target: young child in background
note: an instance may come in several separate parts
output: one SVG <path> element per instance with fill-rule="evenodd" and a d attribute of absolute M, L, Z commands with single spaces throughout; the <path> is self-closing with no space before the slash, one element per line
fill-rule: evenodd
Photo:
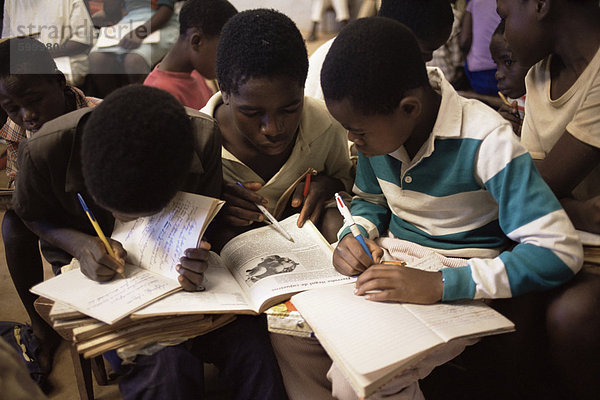
<path fill-rule="evenodd" d="M 570 280 L 581 269 L 582 256 L 581 244 L 566 214 L 538 173 L 528 153 L 519 143 L 510 126 L 499 114 L 478 101 L 461 98 L 437 70 L 426 70 L 415 38 L 407 28 L 395 21 L 375 17 L 355 21 L 339 34 L 329 52 L 322 68 L 322 85 L 328 110 L 348 131 L 348 138 L 355 142 L 359 156 L 351 211 L 372 253 L 367 255 L 347 227 L 341 231 L 333 260 L 335 268 L 347 275 L 358 275 L 356 294 L 372 301 L 394 301 L 427 304 L 463 299 L 508 298 L 550 289 Z M 426 359 L 383 387 L 374 398 L 422 398 L 417 381 L 430 373 L 434 367 L 455 357 L 470 341 L 463 341 L 458 345 L 440 347 L 434 360 Z M 418 254 L 433 251 L 439 254 L 444 267 L 436 272 L 379 263 L 383 256 L 411 262 L 419 258 Z M 334 397 L 357 398 L 335 365 L 330 372 Z M 365 70 L 377 70 L 378 74 L 363 75 Z"/>
<path fill-rule="evenodd" d="M 69 84 L 80 86 L 84 84 L 84 80 L 89 71 L 89 65 L 88 54 L 93 45 L 97 33 L 87 8 L 85 0 L 61 0 L 57 1 L 41 0 L 7 0 L 1 2 L 0 5 L 4 4 L 3 13 L 2 38 L 33 36 L 45 45 L 61 70 L 63 71 Z"/>
<path fill-rule="evenodd" d="M 524 116 L 524 110 L 526 94 L 525 83 L 525 78 L 530 66 L 524 65 L 515 59 L 504 37 L 504 21 L 501 21 L 492 36 L 489 47 L 493 59 L 497 67 L 495 77 L 498 83 L 498 87 L 499 95 L 504 97 L 509 104 L 503 103 L 497 111 L 512 124 L 513 130 L 517 136 L 521 136 L 521 127 Z"/>
<path fill-rule="evenodd" d="M 122 37 L 118 44 L 109 46 L 99 45 L 98 41 L 89 54 L 90 70 L 93 86 L 98 96 L 104 97 L 117 88 L 130 83 L 142 83 L 155 64 L 160 61 L 176 42 L 178 38 L 178 21 L 174 12 L 175 0 L 103 0 L 103 9 L 108 15 L 113 14 L 120 18 L 121 10 L 125 10 L 125 14 L 114 27 L 116 34 Z M 144 43 L 145 38 L 158 31 L 158 40 L 148 43 Z M 142 24 L 123 35 L 120 30 L 124 27 L 130 27 L 138 24 Z"/>
<path fill-rule="evenodd" d="M 126 221 L 159 212 L 179 190 L 217 197 L 221 190 L 220 134 L 214 120 L 196 111 L 186 111 L 174 97 L 159 89 L 138 85 L 118 89 L 96 108 L 75 111 L 48 123 L 40 133 L 23 143 L 19 153 L 20 174 L 14 197 L 15 211 L 42 240 L 44 254 L 55 270 L 73 257 L 78 259 L 83 273 L 91 279 L 102 282 L 112 279 L 117 271 L 122 271 L 126 251 L 119 242 L 109 239 L 116 258 L 109 256 L 101 240 L 97 237 L 79 203 L 77 193 L 81 193 L 104 232 L 110 236 L 115 218 Z M 123 398 L 184 399 L 201 397 L 203 390 L 203 362 L 214 362 L 235 399 L 260 398 L 278 400 L 285 397 L 282 381 L 266 330 L 266 321 L 263 317 L 241 316 L 230 324 L 176 346 L 169 346 L 151 355 L 138 355 L 133 364 L 119 366 L 113 357 L 109 359 L 116 371 L 121 373 L 119 387 Z M 210 245 L 205 239 L 197 248 L 187 249 L 178 266 L 180 285 L 186 290 L 194 290 L 203 282 Z"/>
<path fill-rule="evenodd" d="M 326 8 L 333 7 L 336 17 L 336 21 L 342 25 L 343 28 L 348 22 L 350 17 L 348 0 L 311 0 L 311 10 L 310 14 L 312 23 L 311 31 L 306 40 L 310 42 L 318 40 L 318 28 Z"/>
<path fill-rule="evenodd" d="M 384 17 L 395 19 L 410 28 L 418 39 L 419 46 L 424 60 L 430 62 L 434 50 L 446 43 L 452 30 L 453 22 L 453 12 L 448 0 L 423 0 L 419 1 L 407 0 L 382 0 L 378 15 Z M 309 67 L 305 87 L 305 94 L 323 101 L 323 93 L 321 87 L 320 75 L 323 62 L 334 39 L 331 39 L 319 47 L 309 58 Z"/>
<path fill-rule="evenodd" d="M 576 228 L 585 231 L 600 233 L 600 23 L 600 5 L 594 0 L 569 1 L 561 0 L 551 2 L 537 1 L 498 0 L 498 12 L 505 21 L 505 37 L 516 58 L 525 65 L 533 65 L 525 80 L 527 96 L 521 141 L 532 155 L 541 174 L 559 199 Z M 549 365 L 555 368 L 554 382 L 562 382 L 561 396 L 584 399 L 597 397 L 600 392 L 600 382 L 597 378 L 600 373 L 600 276 L 584 269 L 573 284 L 560 291 L 552 303 L 553 318 L 548 340 L 552 350 Z"/>
<path fill-rule="evenodd" d="M 221 30 L 226 21 L 238 12 L 227 0 L 206 1 L 202 0 L 188 0 L 181 9 L 179 17 L 179 23 L 180 35 L 178 40 L 164 58 L 145 79 L 144 84 L 166 90 L 178 99 L 183 105 L 197 110 L 203 107 L 213 94 L 212 90 L 205 80 L 216 80 L 216 58 L 217 46 Z"/>
<path fill-rule="evenodd" d="M 310 168 L 318 172 L 312 178 L 307 196 L 303 196 L 305 181 L 299 182 L 284 211 L 277 218 L 300 212 L 298 227 L 309 219 L 315 223 L 327 239 L 335 241 L 335 234 L 343 222 L 337 208 L 325 208 L 325 204 L 332 199 L 335 192 L 349 190 L 353 181 L 344 128 L 329 115 L 322 102 L 304 96 L 303 88 L 308 64 L 306 48 L 300 32 L 292 20 L 280 13 L 272 10 L 259 9 L 245 11 L 231 18 L 222 31 L 217 54 L 217 75 L 221 91 L 214 95 L 202 111 L 217 118 L 223 137 L 224 198 L 227 202 L 221 212 L 225 222 L 220 230 L 227 240 L 243 231 L 254 227 L 265 219 L 255 204 L 263 204 L 272 214 L 277 203 L 289 187 Z"/>
<path fill-rule="evenodd" d="M 489 45 L 492 34 L 495 29 L 500 22 L 500 18 L 496 11 L 496 0 L 470 0 L 467 4 L 465 12 L 463 15 L 461 31 L 459 36 L 460 46 L 464 54 L 466 54 L 465 73 L 472 89 L 477 93 L 484 95 L 493 96 L 497 96 L 497 83 L 495 77 L 496 67 L 490 54 Z"/>
<path fill-rule="evenodd" d="M 64 75 L 58 70 L 54 61 L 46 46 L 35 39 L 25 37 L 9 39 L 0 43 L 0 105 L 6 112 L 9 117 L 0 130 L 0 137 L 7 142 L 7 165 L 6 172 L 9 178 L 9 186 L 13 187 L 18 174 L 17 161 L 17 150 L 21 142 L 33 135 L 50 120 L 77 109 L 96 106 L 101 100 L 91 97 L 87 97 L 77 88 L 67 85 Z M 11 208 L 5 212 L 2 224 L 2 235 L 8 269 L 18 294 L 30 318 L 34 333 L 41 343 L 40 354 L 37 355 L 43 368 L 49 373 L 52 365 L 52 356 L 59 340 L 53 329 L 39 316 L 33 305 L 37 296 L 29 291 L 31 284 L 43 281 L 43 265 L 39 250 L 37 236 L 30 231 Z"/>

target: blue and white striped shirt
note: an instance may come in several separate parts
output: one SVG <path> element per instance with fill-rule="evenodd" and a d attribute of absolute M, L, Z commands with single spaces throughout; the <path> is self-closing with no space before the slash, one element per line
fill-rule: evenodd
<path fill-rule="evenodd" d="M 513 133 L 510 124 L 497 113 L 481 102 L 460 97 L 436 69 L 429 69 L 430 84 L 443 96 L 439 112 L 431 135 L 412 161 L 402 147 L 391 154 L 368 158 L 359 153 L 354 191 L 357 195 L 351 203 L 351 212 L 362 231 L 372 239 L 389 230 L 395 237 L 435 249 L 445 255 L 469 258 L 467 267 L 442 269 L 445 281 L 443 301 L 465 298 L 504 298 L 551 288 L 567 281 L 581 268 L 583 255 L 580 241 L 569 219 L 556 198 L 540 176 L 531 158 Z M 506 248 L 514 241 L 517 245 L 509 251 L 499 251 Z M 340 233 L 340 238 L 349 232 L 347 228 Z"/>

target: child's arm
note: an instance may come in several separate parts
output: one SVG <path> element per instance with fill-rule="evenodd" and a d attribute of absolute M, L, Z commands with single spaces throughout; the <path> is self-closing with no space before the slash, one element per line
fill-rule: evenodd
<path fill-rule="evenodd" d="M 166 5 L 160 5 L 157 10 L 147 22 L 130 32 L 121 39 L 119 46 L 125 49 L 131 50 L 132 49 L 138 48 L 146 37 L 165 26 L 173 15 L 173 8 Z"/>
<path fill-rule="evenodd" d="M 544 160 L 537 162 L 537 166 L 543 178 L 562 203 L 576 228 L 592 232 L 600 232 L 600 214 L 597 200 L 580 201 L 571 198 L 571 192 L 590 172 L 600 164 L 600 147 L 596 147 L 579 140 L 569 133 L 565 132 Z"/>
<path fill-rule="evenodd" d="M 356 282 L 356 295 L 365 295 L 366 300 L 379 301 L 385 301 L 408 302 L 422 304 L 430 304 L 438 302 L 442 299 L 444 284 L 441 272 L 422 271 L 418 269 L 395 265 L 378 264 L 371 267 L 359 276 Z"/>
<path fill-rule="evenodd" d="M 503 252 L 498 257 L 491 259 L 473 258 L 468 261 L 468 266 L 442 269 L 445 282 L 442 300 L 447 301 L 463 298 L 504 298 L 516 296 L 530 292 L 550 289 L 570 280 L 581 268 L 583 255 L 580 241 L 568 217 L 551 191 L 540 176 L 529 155 L 512 133 L 506 134 L 511 128 L 506 124 L 502 124 L 484 138 L 480 145 L 475 163 L 476 177 L 485 187 L 498 204 L 498 215 L 500 227 L 507 237 L 518 244 L 512 250 Z"/>
<path fill-rule="evenodd" d="M 104 244 L 98 237 L 89 235 L 70 228 L 58 226 L 47 221 L 24 221 L 28 228 L 40 238 L 70 254 L 80 262 L 81 270 L 88 278 L 101 282 L 107 281 L 113 278 L 117 273 L 122 274 L 124 271 L 126 252 L 120 243 L 114 240 L 107 238 L 115 254 L 116 258 L 111 257 L 108 253 Z"/>

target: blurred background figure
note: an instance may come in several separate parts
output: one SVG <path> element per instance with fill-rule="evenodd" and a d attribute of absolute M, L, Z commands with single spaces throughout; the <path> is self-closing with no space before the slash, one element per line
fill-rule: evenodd
<path fill-rule="evenodd" d="M 312 0 L 311 7 L 311 16 L 312 26 L 311 31 L 306 41 L 314 41 L 318 39 L 318 34 L 319 24 L 321 23 L 323 14 L 328 8 L 333 7 L 336 16 L 336 20 L 343 28 L 348 22 L 350 17 L 349 12 L 348 0 Z"/>
<path fill-rule="evenodd" d="M 496 70 L 496 66 L 490 53 L 489 46 L 492 35 L 501 20 L 496 11 L 496 0 L 471 0 L 467 3 L 465 12 L 463 15 L 459 39 L 461 49 L 466 55 L 466 61 L 464 70 L 472 90 L 480 94 L 497 97 L 497 82 L 495 76 Z"/>

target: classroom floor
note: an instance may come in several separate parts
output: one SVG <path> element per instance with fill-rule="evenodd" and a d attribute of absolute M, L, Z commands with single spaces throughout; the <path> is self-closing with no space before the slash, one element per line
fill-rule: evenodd
<path fill-rule="evenodd" d="M 49 399 L 62 400 L 78 400 L 79 396 L 74 375 L 72 362 L 67 342 L 63 342 L 59 348 L 54 361 L 54 366 L 49 380 L 53 388 L 48 395 Z M 26 312 L 20 301 L 10 278 L 5 259 L 3 242 L 0 241 L 0 321 L 30 322 Z M 94 379 L 94 392 L 96 400 L 121 400 L 117 384 L 110 384 L 106 386 L 98 386 Z M 219 400 L 223 398 L 216 382 L 216 370 L 211 369 L 207 371 L 207 400 Z M 323 43 L 335 35 L 330 33 L 321 33 L 318 41 L 307 43 L 308 54 L 310 54 Z M 7 180 L 3 169 L 0 173 L 0 187 L 7 187 Z M 46 278 L 53 276 L 50 267 L 46 262 L 45 269 Z M 4 215 L 4 211 L 0 210 L 0 221 Z"/>

